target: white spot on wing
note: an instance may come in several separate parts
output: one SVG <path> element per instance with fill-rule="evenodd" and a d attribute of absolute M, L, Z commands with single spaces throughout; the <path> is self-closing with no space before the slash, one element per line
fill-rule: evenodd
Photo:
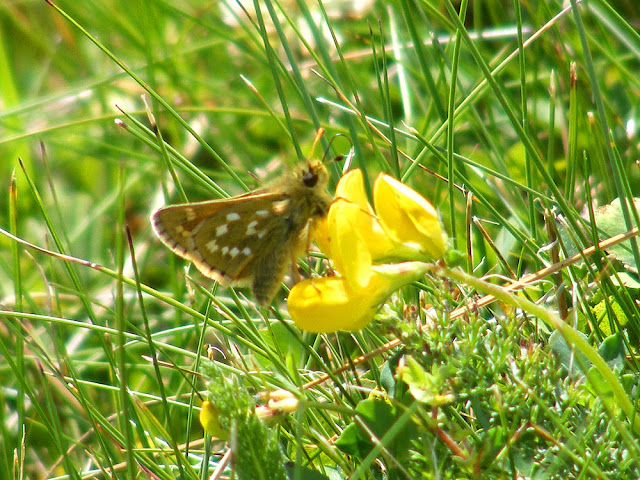
<path fill-rule="evenodd" d="M 256 215 L 261 217 L 266 216 L 270 213 L 266 210 L 259 210 L 255 212 L 255 216 Z"/>
<path fill-rule="evenodd" d="M 258 221 L 256 220 L 252 220 L 247 226 L 246 235 L 253 235 L 257 233 L 257 232 L 255 229 L 256 225 L 257 227 Z"/>
<path fill-rule="evenodd" d="M 257 235 L 259 239 L 262 239 L 266 234 L 267 233 L 266 230 L 259 231 Z"/>
<path fill-rule="evenodd" d="M 223 225 L 219 225 L 216 229 L 216 236 L 221 236 L 227 233 L 228 231 L 228 224 L 221 224 Z"/>
<path fill-rule="evenodd" d="M 237 247 L 233 247 L 229 252 L 229 255 L 233 258 L 235 258 L 240 252 L 240 251 Z"/>
<path fill-rule="evenodd" d="M 228 246 L 224 246 L 225 247 L 222 247 L 221 252 L 224 256 L 225 255 L 228 253 L 229 249 L 229 247 Z"/>
<path fill-rule="evenodd" d="M 190 208 L 185 208 L 185 213 L 187 221 L 191 221 L 195 219 L 197 216 L 193 208 L 189 207 Z"/>
<path fill-rule="evenodd" d="M 243 255 L 248 256 L 251 254 L 251 249 L 249 247 L 245 247 L 242 251 Z"/>
<path fill-rule="evenodd" d="M 238 213 L 232 212 L 233 213 L 228 213 L 226 216 L 226 220 L 229 221 L 236 221 L 240 219 L 240 215 Z"/>
<path fill-rule="evenodd" d="M 281 214 L 288 208 L 290 202 L 287 198 L 287 200 L 277 201 L 279 202 L 274 202 L 272 208 L 274 212 L 274 213 Z"/>
<path fill-rule="evenodd" d="M 215 253 L 219 248 L 215 239 L 208 242 L 207 241 L 206 247 L 211 253 Z"/>

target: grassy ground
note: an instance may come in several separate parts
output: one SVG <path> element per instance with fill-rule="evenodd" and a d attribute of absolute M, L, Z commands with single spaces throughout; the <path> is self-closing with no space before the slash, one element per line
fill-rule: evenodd
<path fill-rule="evenodd" d="M 592 244 L 632 229 L 639 221 L 632 199 L 638 190 L 640 10 L 634 1 L 546 2 L 354 2 L 259 2 L 242 9 L 232 1 L 60 1 L 52 5 L 42 1 L 4 2 L 0 5 L 0 321 L 0 470 L 2 478 L 269 478 L 330 479 L 477 478 L 639 478 L 640 424 L 638 419 L 639 255 L 635 240 L 583 253 Z M 298 330 L 289 319 L 283 288 L 269 310 L 257 308 L 250 290 L 218 288 L 164 247 L 150 230 L 149 213 L 161 205 L 241 194 L 291 168 L 307 156 L 318 128 L 325 128 L 324 147 L 338 133 L 329 156 L 354 151 L 349 168 L 362 168 L 368 190 L 379 171 L 399 178 L 433 203 L 461 261 L 396 291 L 368 327 L 358 332 L 315 335 Z M 250 416 L 256 394 L 284 388 L 298 400 L 260 412 L 277 417 L 266 425 Z M 203 397 L 213 401 L 230 442 L 205 439 L 198 417 Z M 499 287 L 524 277 L 528 281 L 516 296 Z M 312 251 L 314 275 L 330 272 Z M 331 163 L 331 190 L 340 176 L 342 164 Z M 236 448 L 235 462 L 228 459 L 229 445 Z"/>

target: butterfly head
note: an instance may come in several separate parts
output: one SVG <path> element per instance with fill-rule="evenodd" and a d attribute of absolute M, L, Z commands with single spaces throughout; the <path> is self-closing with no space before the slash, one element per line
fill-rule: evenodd
<path fill-rule="evenodd" d="M 308 189 L 321 191 L 325 190 L 329 179 L 329 173 L 324 163 L 318 160 L 313 159 L 306 162 L 295 175 L 299 183 Z"/>

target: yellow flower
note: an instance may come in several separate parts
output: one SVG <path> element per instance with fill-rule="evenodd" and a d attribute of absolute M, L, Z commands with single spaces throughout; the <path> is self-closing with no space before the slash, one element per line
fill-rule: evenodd
<path fill-rule="evenodd" d="M 201 423 L 206 433 L 221 440 L 226 440 L 228 437 L 228 432 L 222 428 L 219 422 L 219 413 L 217 408 L 209 401 L 205 400 L 202 405 L 199 417 Z"/>
<path fill-rule="evenodd" d="M 414 258 L 419 257 L 430 259 L 442 258 L 446 250 L 447 237 L 443 230 L 436 210 L 427 200 L 415 191 L 392 177 L 380 173 L 375 182 L 373 192 L 375 210 L 383 229 L 396 245 L 401 245 L 409 252 L 414 251 Z"/>
<path fill-rule="evenodd" d="M 288 304 L 291 317 L 300 329 L 315 332 L 328 332 L 338 330 L 354 331 L 363 328 L 372 320 L 378 308 L 395 290 L 423 276 L 427 265 L 413 260 L 431 260 L 442 257 L 446 249 L 447 238 L 441 227 L 436 210 L 418 193 L 389 176 L 382 174 L 377 177 L 373 191 L 375 211 L 368 202 L 361 170 L 353 170 L 342 176 L 336 188 L 336 197 L 325 220 L 318 222 L 314 228 L 314 236 L 321 250 L 329 257 L 340 276 L 308 280 L 295 285 L 289 295 Z M 378 265 L 388 261 L 405 262 Z"/>
<path fill-rule="evenodd" d="M 429 265 L 419 262 L 403 262 L 403 263 L 372 266 L 368 283 L 361 288 L 352 288 L 345 277 L 326 277 L 305 280 L 295 285 L 289 294 L 288 305 L 290 315 L 298 327 L 303 330 L 318 333 L 326 333 L 339 330 L 350 331 L 360 330 L 370 323 L 381 304 L 397 289 L 422 277 L 429 270 Z"/>
<path fill-rule="evenodd" d="M 361 170 L 357 169 L 349 172 L 342 177 L 337 185 L 335 198 L 325 221 L 319 222 L 315 231 L 315 238 L 320 248 L 333 262 L 334 268 L 348 277 L 353 277 L 347 272 L 354 266 L 342 263 L 346 261 L 367 262 L 371 257 L 371 262 L 411 260 L 430 260 L 441 258 L 446 250 L 447 237 L 442 228 L 435 208 L 417 192 L 386 174 L 379 174 L 374 184 L 373 192 L 375 213 L 367 199 Z M 367 252 L 361 250 L 362 245 Z"/>
<path fill-rule="evenodd" d="M 378 258 L 394 246 L 376 218 L 365 193 L 362 172 L 358 169 L 349 172 L 342 177 L 336 187 L 335 199 L 332 204 L 326 219 L 318 225 L 315 231 L 316 242 L 322 251 L 332 260 L 334 269 L 340 272 L 351 281 L 363 286 L 368 283 L 369 272 L 373 258 Z"/>

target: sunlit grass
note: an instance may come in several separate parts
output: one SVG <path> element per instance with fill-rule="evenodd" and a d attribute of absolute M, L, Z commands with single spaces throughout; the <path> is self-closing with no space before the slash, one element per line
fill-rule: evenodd
<path fill-rule="evenodd" d="M 395 2 L 262 3 L 259 13 L 248 3 L 244 12 L 233 2 L 56 2 L 9 3 L 1 6 L 0 111 L 0 309 L 1 394 L 0 470 L 9 478 L 139 478 L 208 478 L 223 459 L 227 475 L 234 468 L 225 442 L 206 441 L 197 414 L 206 394 L 204 372 L 249 396 L 283 388 L 298 402 L 294 413 L 274 409 L 268 433 L 233 431 L 249 442 L 278 442 L 292 478 L 637 478 L 640 474 L 637 425 L 638 249 L 629 241 L 544 272 L 512 299 L 466 275 L 501 286 L 539 271 L 638 224 L 635 208 L 602 210 L 617 197 L 631 199 L 639 188 L 637 115 L 640 13 L 632 2 L 615 8 L 605 2 L 582 3 L 576 12 L 556 1 L 517 5 L 493 1 L 456 5 L 402 0 Z M 229 196 L 255 189 L 305 157 L 320 127 L 325 128 L 324 148 L 336 133 L 329 156 L 355 151 L 349 167 L 363 169 L 367 191 L 381 170 L 404 181 L 436 206 L 459 259 L 457 271 L 442 268 L 394 294 L 368 328 L 352 334 L 314 335 L 296 330 L 287 313 L 284 287 L 269 310 L 256 307 L 249 290 L 217 287 L 176 257 L 154 237 L 147 217 L 161 205 Z M 333 274 L 314 249 L 303 262 L 305 274 Z M 254 465 L 235 466 L 236 473 L 261 478 L 266 463 L 257 457 Z M 340 176 L 342 164 L 331 163 L 331 189 Z M 484 303 L 483 293 L 496 293 L 501 302 Z M 555 323 L 562 318 L 574 331 Z"/>

